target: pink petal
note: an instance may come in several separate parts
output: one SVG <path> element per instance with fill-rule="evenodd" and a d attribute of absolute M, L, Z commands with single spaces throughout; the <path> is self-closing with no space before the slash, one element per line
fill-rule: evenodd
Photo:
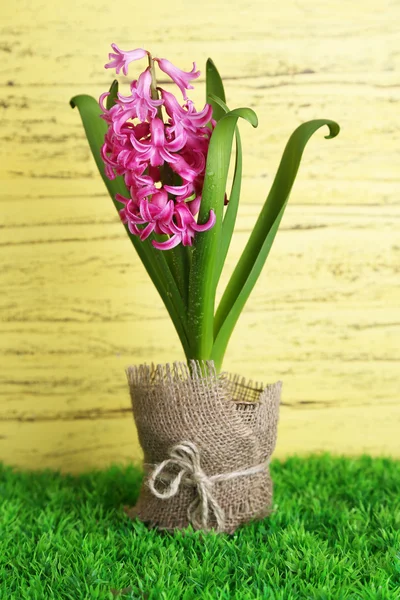
<path fill-rule="evenodd" d="M 185 72 L 176 67 L 169 61 L 165 59 L 154 58 L 154 60 L 158 62 L 160 69 L 165 73 L 177 84 L 181 91 L 185 99 L 187 100 L 186 89 L 195 89 L 190 85 L 190 81 L 199 77 L 200 75 L 200 71 L 196 71 L 196 65 L 197 64 L 193 63 L 192 71 L 188 72 Z"/>
<path fill-rule="evenodd" d="M 115 53 L 109 53 L 109 58 L 110 62 L 105 65 L 105 68 L 115 68 L 118 75 L 122 67 L 122 69 L 125 76 L 127 75 L 127 68 L 129 63 L 133 61 L 138 60 L 142 58 L 148 54 L 144 49 L 139 48 L 134 50 L 128 51 L 124 51 L 118 48 L 117 44 L 110 44 Z"/>
<path fill-rule="evenodd" d="M 107 111 L 107 109 L 104 105 L 104 99 L 110 95 L 110 92 L 106 92 L 102 94 L 101 95 L 99 99 L 99 105 L 101 109 L 105 112 Z"/>
<path fill-rule="evenodd" d="M 170 223 L 171 220 L 173 215 L 174 209 L 174 203 L 171 199 L 165 208 L 162 209 L 158 216 L 158 219 L 164 221 L 164 223 Z"/>
<path fill-rule="evenodd" d="M 190 211 L 188 207 L 185 203 L 180 203 L 182 204 L 177 204 L 175 207 L 175 214 L 178 219 L 182 224 L 182 225 L 185 229 L 189 224 L 190 227 L 194 220 L 193 216 Z"/>
<path fill-rule="evenodd" d="M 172 223 L 172 222 L 165 223 L 164 221 L 157 221 L 157 233 L 159 229 L 160 234 L 161 233 L 171 235 L 179 232 L 171 227 Z"/>
<path fill-rule="evenodd" d="M 158 147 L 163 147 L 165 144 L 165 138 L 164 125 L 162 121 L 157 117 L 152 119 L 150 124 L 151 138 L 152 144 Z"/>
<path fill-rule="evenodd" d="M 154 223 L 150 223 L 141 231 L 140 235 L 140 239 L 143 241 L 148 238 L 149 235 L 153 232 L 155 225 Z"/>
<path fill-rule="evenodd" d="M 177 154 L 174 162 L 175 163 L 171 164 L 172 169 L 186 181 L 192 183 L 198 174 L 198 172 L 190 167 L 190 166 L 181 155 Z"/>
<path fill-rule="evenodd" d="M 158 191 L 160 192 L 155 193 L 152 197 L 151 203 L 157 206 L 162 209 L 165 208 L 168 202 L 168 194 L 163 190 Z"/>
<path fill-rule="evenodd" d="M 168 250 L 173 248 L 178 245 L 181 241 L 181 236 L 180 238 L 179 234 L 175 234 L 168 240 L 164 242 L 158 242 L 154 240 L 152 240 L 152 244 L 156 249 L 163 250 Z"/>
<path fill-rule="evenodd" d="M 164 102 L 165 109 L 168 115 L 174 120 L 179 120 L 185 117 L 187 113 L 179 104 L 175 96 L 171 93 L 161 88 L 161 96 Z"/>
<path fill-rule="evenodd" d="M 140 201 L 140 213 L 144 221 L 150 221 L 152 220 L 152 216 L 149 209 L 149 205 L 148 200 L 144 199 Z"/>
<path fill-rule="evenodd" d="M 126 198 L 120 194 L 118 192 L 115 197 L 115 199 L 116 201 L 121 203 L 125 205 L 132 199 L 130 198 Z"/>
<path fill-rule="evenodd" d="M 147 104 L 152 107 L 157 107 L 163 105 L 163 99 L 158 100 L 154 100 L 151 98 L 151 94 L 150 90 L 152 78 L 151 76 L 150 67 L 148 67 L 140 76 L 137 83 L 137 92 L 139 97 L 146 101 Z"/>
<path fill-rule="evenodd" d="M 164 185 L 164 189 L 168 192 L 175 195 L 180 196 L 190 195 L 192 193 L 193 189 L 193 184 L 191 183 L 186 183 L 186 184 L 179 186 L 174 186 Z"/>
<path fill-rule="evenodd" d="M 128 227 L 130 232 L 135 235 L 139 235 L 140 237 L 140 231 L 136 225 L 129 221 L 128 223 Z"/>
<path fill-rule="evenodd" d="M 195 216 L 198 212 L 200 207 L 201 201 L 201 196 L 197 196 L 196 198 L 191 201 L 190 200 L 187 204 L 193 216 Z"/>
<path fill-rule="evenodd" d="M 192 224 L 192 227 L 195 231 L 200 232 L 205 231 L 210 229 L 215 225 L 216 221 L 216 216 L 213 210 L 211 208 L 210 212 L 209 221 L 208 219 L 207 223 L 201 225 L 196 223 Z"/>
<path fill-rule="evenodd" d="M 182 245 L 185 246 L 192 246 L 193 242 L 194 234 L 190 229 L 188 229 L 184 231 L 182 235 Z"/>

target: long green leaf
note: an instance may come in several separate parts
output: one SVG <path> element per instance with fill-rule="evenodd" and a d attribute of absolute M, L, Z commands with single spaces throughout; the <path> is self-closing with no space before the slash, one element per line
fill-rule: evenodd
<path fill-rule="evenodd" d="M 190 345 L 187 330 L 187 322 L 185 306 L 179 293 L 163 252 L 156 249 L 151 245 L 151 240 L 156 239 L 153 233 L 143 242 L 129 231 L 127 224 L 125 224 L 125 229 L 141 260 L 163 301 L 175 326 L 187 357 L 190 353 Z M 122 177 L 117 177 L 111 181 L 106 175 L 103 161 L 100 152 L 101 147 L 104 142 L 104 137 L 107 130 L 107 124 L 100 118 L 101 110 L 97 102 L 93 97 L 86 95 L 80 95 L 71 99 L 70 104 L 72 108 L 77 107 L 80 113 L 88 142 L 99 171 L 118 212 L 122 206 L 114 199 L 117 192 L 129 198 L 128 191 Z"/>
<path fill-rule="evenodd" d="M 215 285 L 217 289 L 219 281 L 230 245 L 236 220 L 240 196 L 242 173 L 242 151 L 241 140 L 238 127 L 235 128 L 236 145 L 236 151 L 234 177 L 228 204 L 223 220 L 219 249 L 217 255 L 217 261 L 215 273 Z M 206 66 L 206 80 L 207 102 L 211 104 L 213 108 L 213 118 L 218 121 L 223 115 L 229 112 L 229 108 L 226 104 L 224 86 L 220 75 L 212 59 L 208 59 Z"/>
<path fill-rule="evenodd" d="M 334 121 L 321 119 L 310 121 L 299 126 L 290 137 L 282 157 L 273 185 L 247 244 L 226 288 L 215 316 L 214 329 L 214 342 L 212 356 L 218 373 L 221 367 L 224 354 L 231 335 L 242 310 L 260 274 L 270 250 L 288 201 L 291 190 L 297 173 L 305 146 L 312 135 L 321 127 L 325 125 L 329 127 L 330 133 L 325 139 L 331 139 L 338 135 L 341 127 Z"/>
<path fill-rule="evenodd" d="M 223 83 L 219 73 L 214 63 L 210 57 L 206 64 L 206 102 L 212 105 L 213 111 L 213 117 L 217 122 L 224 116 L 225 112 L 221 106 L 211 97 L 213 95 L 219 98 L 224 102 L 226 102 L 225 93 Z"/>
<path fill-rule="evenodd" d="M 193 358 L 208 360 L 212 349 L 213 341 L 213 329 L 215 294 L 216 290 L 215 279 L 216 254 L 218 250 L 221 232 L 223 207 L 234 132 L 238 118 L 244 118 L 255 127 L 258 123 L 256 115 L 253 110 L 246 108 L 241 108 L 232 111 L 222 117 L 218 122 L 211 137 L 207 158 L 206 171 L 198 222 L 202 224 L 208 220 L 211 208 L 216 213 L 216 223 L 211 229 L 196 236 L 194 240 L 192 256 L 192 265 L 189 281 L 189 304 L 188 321 L 189 333 L 192 345 Z"/>
<path fill-rule="evenodd" d="M 235 166 L 232 186 L 228 205 L 223 220 L 219 251 L 218 250 L 215 278 L 215 285 L 217 287 L 231 242 L 236 220 L 238 209 L 241 189 L 242 173 L 242 148 L 238 125 L 235 130 L 236 144 L 236 149 Z M 219 97 L 211 96 L 216 103 L 223 109 L 226 114 L 230 111 L 228 107 Z"/>

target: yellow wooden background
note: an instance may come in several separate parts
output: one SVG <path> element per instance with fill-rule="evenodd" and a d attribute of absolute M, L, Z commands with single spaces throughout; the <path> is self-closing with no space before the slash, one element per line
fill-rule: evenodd
<path fill-rule="evenodd" d="M 213 58 L 223 77 L 230 107 L 252 106 L 260 117 L 258 130 L 242 124 L 245 175 L 236 232 L 218 298 L 243 248 L 267 194 L 288 137 L 301 122 L 314 118 L 331 118 L 341 123 L 340 137 L 327 141 L 321 129 L 309 143 L 279 232 L 264 271 L 247 304 L 228 348 L 223 369 L 265 382 L 284 381 L 276 457 L 322 451 L 351 455 L 363 453 L 400 457 L 399 347 L 400 191 L 400 3 L 382 0 L 351 2 L 347 0 L 300 1 L 163 2 L 115 1 L 15 0 L 2 5 L 0 32 L 0 183 L 0 321 L 0 460 L 19 467 L 35 468 L 49 467 L 73 472 L 141 459 L 124 370 L 127 364 L 183 360 L 183 351 L 164 307 L 127 236 L 93 163 L 77 110 L 69 108 L 70 97 L 85 92 L 97 97 L 110 86 L 114 73 L 103 68 L 112 41 L 126 49 L 143 47 L 187 70 L 194 59 L 203 72 L 208 55 Z M 204 73 L 192 95 L 199 108 L 204 104 Z M 139 64 L 132 64 L 130 74 L 139 74 Z"/>

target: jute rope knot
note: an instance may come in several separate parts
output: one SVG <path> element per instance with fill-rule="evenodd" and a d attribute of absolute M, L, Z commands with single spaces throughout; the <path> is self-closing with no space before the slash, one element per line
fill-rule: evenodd
<path fill-rule="evenodd" d="M 200 460 L 200 452 L 196 444 L 189 441 L 182 441 L 171 448 L 169 452 L 169 458 L 155 466 L 148 480 L 148 485 L 151 491 L 157 498 L 168 499 L 176 495 L 181 484 L 194 485 L 197 489 L 197 496 L 188 508 L 188 519 L 196 529 L 208 530 L 210 511 L 214 514 L 217 522 L 217 531 L 222 531 L 225 526 L 225 514 L 213 495 L 212 488 L 215 481 L 229 480 L 238 477 L 251 475 L 265 470 L 269 461 L 247 469 L 230 473 L 207 476 L 201 467 Z M 169 465 L 177 466 L 181 469 L 175 477 L 169 473 L 161 473 Z M 159 492 L 155 486 L 156 481 L 171 482 L 164 492 Z"/>

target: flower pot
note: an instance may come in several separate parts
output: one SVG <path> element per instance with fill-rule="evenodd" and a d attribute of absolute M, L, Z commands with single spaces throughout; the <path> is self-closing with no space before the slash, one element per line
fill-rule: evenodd
<path fill-rule="evenodd" d="M 137 517 L 152 527 L 170 531 L 187 527 L 191 523 L 195 529 L 233 533 L 239 525 L 264 518 L 272 512 L 273 486 L 269 469 L 269 462 L 276 443 L 279 406 L 282 383 L 278 382 L 266 387 L 255 385 L 238 376 L 224 372 L 217 375 L 213 361 L 202 361 L 203 373 L 199 361 L 191 360 L 189 369 L 185 362 L 155 366 L 141 365 L 128 367 L 126 371 L 139 440 L 143 450 L 145 474 L 137 504 L 127 512 L 132 519 Z"/>

